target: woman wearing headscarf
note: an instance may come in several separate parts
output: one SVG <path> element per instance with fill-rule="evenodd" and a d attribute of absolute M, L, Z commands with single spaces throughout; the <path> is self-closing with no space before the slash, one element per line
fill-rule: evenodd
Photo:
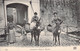
<path fill-rule="evenodd" d="M 8 18 L 8 24 L 7 22 L 8 27 L 7 25 L 8 31 L 8 42 L 11 44 L 16 42 L 15 29 L 15 25 L 13 23 L 13 17 L 9 17 L 11 18 Z"/>

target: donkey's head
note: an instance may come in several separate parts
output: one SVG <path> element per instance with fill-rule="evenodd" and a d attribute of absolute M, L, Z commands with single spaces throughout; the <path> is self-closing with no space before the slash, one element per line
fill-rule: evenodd
<path fill-rule="evenodd" d="M 41 21 L 40 23 L 41 17 L 36 23 L 36 27 L 37 27 L 41 25 Z"/>
<path fill-rule="evenodd" d="M 36 27 L 37 25 L 38 29 L 40 29 L 40 31 L 42 31 L 46 28 L 42 26 L 41 23 L 41 17 L 38 22 L 37 20 Z"/>

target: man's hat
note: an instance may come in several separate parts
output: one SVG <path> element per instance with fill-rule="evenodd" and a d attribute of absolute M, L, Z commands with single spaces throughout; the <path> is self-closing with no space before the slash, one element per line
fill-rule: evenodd
<path fill-rule="evenodd" d="M 37 12 L 33 13 L 37 15 Z"/>

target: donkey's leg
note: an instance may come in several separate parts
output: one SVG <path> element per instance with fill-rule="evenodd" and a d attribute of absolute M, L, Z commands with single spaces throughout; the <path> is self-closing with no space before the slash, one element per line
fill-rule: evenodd
<path fill-rule="evenodd" d="M 39 39 L 37 38 L 39 38 L 37 34 L 36 37 L 36 41 L 35 41 L 37 46 L 39 46 Z"/>
<path fill-rule="evenodd" d="M 39 45 L 39 35 L 38 33 L 37 42 L 38 47 Z"/>
<path fill-rule="evenodd" d="M 38 31 L 38 47 L 39 45 L 39 39 L 41 31 L 39 29 Z"/>
<path fill-rule="evenodd" d="M 55 44 L 56 46 L 57 39 L 55 35 Z"/>
<path fill-rule="evenodd" d="M 37 40 L 36 37 L 38 37 L 34 34 L 35 45 L 37 45 Z"/>
<path fill-rule="evenodd" d="M 55 45 L 55 37 L 53 33 L 53 42 L 54 44 L 52 45 Z"/>
<path fill-rule="evenodd" d="M 33 40 L 33 34 L 31 34 L 31 44 Z"/>
<path fill-rule="evenodd" d="M 55 37 L 53 34 L 53 42 L 55 38 Z"/>
<path fill-rule="evenodd" d="M 58 33 L 58 40 L 60 46 L 60 35 Z"/>
<path fill-rule="evenodd" d="M 33 32 L 31 32 L 31 44 L 33 40 Z"/>

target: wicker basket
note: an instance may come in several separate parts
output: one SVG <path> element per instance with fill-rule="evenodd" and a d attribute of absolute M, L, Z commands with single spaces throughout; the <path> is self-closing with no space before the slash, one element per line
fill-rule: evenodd
<path fill-rule="evenodd" d="M 30 31 L 30 24 L 28 23 L 26 24 L 25 25 L 25 29 L 26 31 Z"/>
<path fill-rule="evenodd" d="M 47 30 L 50 32 L 52 32 L 52 25 L 50 23 L 47 27 Z"/>

